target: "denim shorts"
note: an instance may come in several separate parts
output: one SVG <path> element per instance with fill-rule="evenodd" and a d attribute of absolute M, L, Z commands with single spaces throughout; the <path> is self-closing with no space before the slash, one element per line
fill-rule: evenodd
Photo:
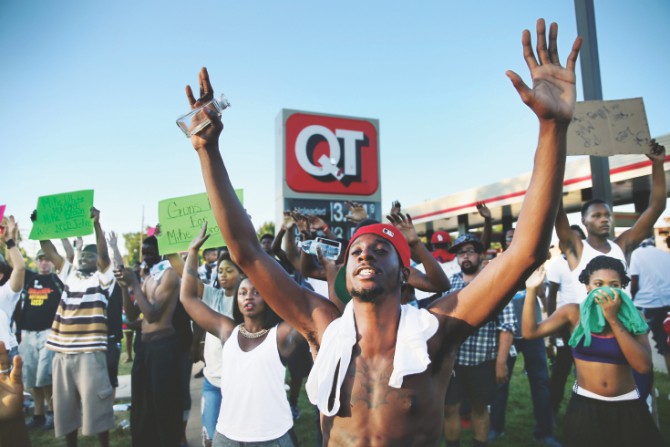
<path fill-rule="evenodd" d="M 244 442 L 234 441 L 229 439 L 220 433 L 216 432 L 212 443 L 212 447 L 294 447 L 294 444 L 289 433 L 289 432 L 274 440 L 255 442 Z"/>

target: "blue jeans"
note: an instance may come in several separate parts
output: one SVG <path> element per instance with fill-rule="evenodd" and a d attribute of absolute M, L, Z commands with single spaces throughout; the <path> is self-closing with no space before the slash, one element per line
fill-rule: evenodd
<path fill-rule="evenodd" d="M 220 410 L 222 397 L 220 388 L 213 385 L 205 376 L 203 383 L 201 406 L 201 421 L 203 429 L 203 439 L 206 435 L 206 439 L 212 440 L 214 437 L 216 426 Z"/>
<path fill-rule="evenodd" d="M 547 362 L 544 339 L 529 340 L 523 339 L 514 339 L 514 345 L 518 353 L 524 355 L 525 368 L 530 385 L 535 420 L 534 437 L 541 438 L 552 435 L 553 425 Z M 497 384 L 496 395 L 491 411 L 491 428 L 501 433 L 504 431 L 506 409 L 509 392 L 509 381 L 504 384 Z M 516 358 L 508 356 L 508 366 L 510 373 L 510 381 Z"/>

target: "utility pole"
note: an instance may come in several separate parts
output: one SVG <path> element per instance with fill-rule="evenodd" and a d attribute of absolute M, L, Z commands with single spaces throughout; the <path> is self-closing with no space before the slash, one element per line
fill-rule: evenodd
<path fill-rule="evenodd" d="M 583 41 L 580 53 L 580 59 L 583 88 L 584 100 L 603 100 L 599 62 L 595 20 L 595 14 L 593 0 L 574 0 L 578 34 L 582 37 Z M 609 172 L 609 157 L 589 156 L 592 180 L 592 197 L 602 199 L 612 207 L 612 193 Z"/>

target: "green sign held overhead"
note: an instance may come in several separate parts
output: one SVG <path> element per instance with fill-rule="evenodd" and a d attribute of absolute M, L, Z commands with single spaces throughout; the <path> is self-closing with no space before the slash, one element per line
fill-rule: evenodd
<path fill-rule="evenodd" d="M 91 218 L 91 208 L 93 204 L 94 190 L 88 190 L 78 191 L 38 197 L 37 215 L 30 234 L 29 239 L 34 240 L 46 240 L 88 235 L 94 232 L 93 222 Z"/>
<path fill-rule="evenodd" d="M 200 231 L 204 222 L 208 223 L 207 233 L 209 237 L 202 248 L 219 247 L 226 245 L 215 219 L 206 193 L 192 195 L 168 199 L 160 201 L 158 205 L 158 213 L 161 233 L 157 236 L 160 254 L 165 255 L 187 251 L 191 242 Z M 235 189 L 239 201 L 243 204 L 243 189 Z"/>

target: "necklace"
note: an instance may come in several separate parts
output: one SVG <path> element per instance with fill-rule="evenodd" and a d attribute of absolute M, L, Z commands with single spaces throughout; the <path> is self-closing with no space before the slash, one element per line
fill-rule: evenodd
<path fill-rule="evenodd" d="M 269 329 L 263 329 L 258 332 L 254 332 L 254 333 L 247 331 L 243 324 L 239 326 L 239 331 L 245 338 L 254 339 L 261 337 L 268 333 Z"/>

